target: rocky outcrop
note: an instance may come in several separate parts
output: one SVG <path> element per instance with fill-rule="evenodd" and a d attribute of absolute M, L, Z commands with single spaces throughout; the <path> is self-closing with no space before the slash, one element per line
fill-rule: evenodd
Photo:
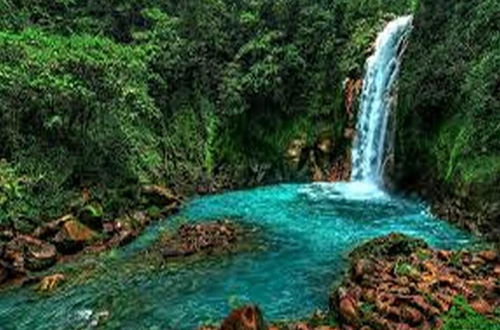
<path fill-rule="evenodd" d="M 168 188 L 156 185 L 144 186 L 140 191 L 140 200 L 135 207 L 139 209 L 148 209 L 152 206 L 159 210 L 152 214 L 148 211 L 131 211 L 124 214 L 112 221 L 105 221 L 102 208 L 99 203 L 91 200 L 90 191 L 84 191 L 83 201 L 86 205 L 79 208 L 74 208 L 73 212 L 55 220 L 45 223 L 37 228 L 29 235 L 22 234 L 13 230 L 0 230 L 0 285 L 20 279 L 19 283 L 30 283 L 41 279 L 37 277 L 36 272 L 46 270 L 57 262 L 72 259 L 80 253 L 93 252 L 99 252 L 126 244 L 139 235 L 144 228 L 154 219 L 167 216 L 177 211 L 182 200 Z M 62 282 L 61 276 L 55 276 L 42 278 L 39 287 L 41 291 L 50 290 Z"/>
<path fill-rule="evenodd" d="M 500 304 L 500 287 L 498 281 L 498 272 L 500 268 L 500 258 L 495 251 L 469 252 L 458 252 L 429 249 L 424 242 L 401 235 L 391 235 L 370 242 L 356 249 L 351 255 L 351 267 L 347 278 L 340 287 L 336 289 L 330 298 L 331 309 L 337 312 L 342 323 L 357 328 L 363 327 L 393 329 L 439 328 L 442 323 L 442 315 L 450 310 L 455 297 L 462 295 L 479 314 L 490 315 Z"/>
<path fill-rule="evenodd" d="M 57 247 L 58 251 L 65 254 L 69 254 L 77 252 L 83 249 L 87 245 L 97 238 L 97 233 L 88 227 L 72 217 L 68 217 L 68 220 L 63 223 L 61 227 L 57 233 L 51 240 Z"/>
<path fill-rule="evenodd" d="M 19 280 L 27 276 L 28 272 L 36 272 L 48 268 L 57 262 L 57 251 L 54 245 L 49 243 L 27 235 L 16 235 L 12 234 L 12 238 L 6 243 L 0 243 L 0 284 Z"/>
<path fill-rule="evenodd" d="M 10 265 L 12 269 L 19 273 L 25 273 L 27 270 L 32 271 L 42 270 L 51 266 L 56 262 L 57 252 L 55 246 L 51 244 L 27 235 L 19 235 L 6 244 L 3 250 L 2 259 L 4 263 Z"/>
<path fill-rule="evenodd" d="M 237 245 L 243 238 L 244 229 L 227 220 L 195 224 L 185 224 L 180 226 L 176 233 L 163 237 L 160 241 L 160 248 L 162 255 L 166 258 L 170 258 L 183 256 L 187 256 L 199 253 L 207 253 L 232 251 L 236 249 Z"/>

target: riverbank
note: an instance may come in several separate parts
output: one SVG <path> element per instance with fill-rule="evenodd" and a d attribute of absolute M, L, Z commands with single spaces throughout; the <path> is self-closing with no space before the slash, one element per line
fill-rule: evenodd
<path fill-rule="evenodd" d="M 255 306 L 247 306 L 235 310 L 222 322 L 220 327 L 204 327 L 200 329 L 243 330 L 285 329 L 308 330 L 360 329 L 500 329 L 499 309 L 500 305 L 500 260 L 498 252 L 493 250 L 471 251 L 455 251 L 431 249 L 424 241 L 397 234 L 390 235 L 372 240 L 354 249 L 349 255 L 350 265 L 343 281 L 330 294 L 330 307 L 328 311 L 315 313 L 312 318 L 296 322 L 266 323 L 261 310 Z"/>
<path fill-rule="evenodd" d="M 138 237 L 147 226 L 156 220 L 168 217 L 178 211 L 183 199 L 166 187 L 150 185 L 141 187 L 131 209 L 127 210 L 115 219 L 106 221 L 98 203 L 88 203 L 87 207 L 75 213 L 71 213 L 37 227 L 29 233 L 19 231 L 15 228 L 0 228 L 0 286 L 31 284 L 39 282 L 42 290 L 52 289 L 56 284 L 49 284 L 57 279 L 62 280 L 61 276 L 39 277 L 38 273 L 46 271 L 56 264 L 73 260 L 84 254 L 93 253 L 98 253 L 125 245 Z"/>

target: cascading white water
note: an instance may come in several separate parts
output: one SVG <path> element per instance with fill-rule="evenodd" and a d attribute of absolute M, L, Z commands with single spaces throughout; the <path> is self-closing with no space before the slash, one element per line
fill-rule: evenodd
<path fill-rule="evenodd" d="M 381 184 L 383 172 L 383 164 L 387 126 L 393 95 L 392 90 L 399 71 L 400 64 L 405 42 L 412 28 L 413 16 L 404 16 L 390 22 L 376 40 L 375 52 L 366 62 L 363 91 L 362 91 L 360 112 L 358 116 L 357 133 L 352 154 L 352 171 L 351 180 L 377 185 Z"/>

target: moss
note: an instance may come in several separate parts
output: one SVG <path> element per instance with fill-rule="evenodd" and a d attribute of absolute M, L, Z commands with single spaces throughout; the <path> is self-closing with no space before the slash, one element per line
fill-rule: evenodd
<path fill-rule="evenodd" d="M 427 245 L 424 240 L 413 238 L 402 234 L 394 233 L 387 236 L 371 240 L 355 248 L 348 256 L 353 260 L 369 258 L 374 258 L 386 256 L 399 256 L 397 255 L 406 256 L 421 249 L 427 248 Z M 405 264 L 401 264 L 401 269 L 406 268 Z"/>
<path fill-rule="evenodd" d="M 454 299 L 453 305 L 448 313 L 443 318 L 444 323 L 443 328 L 445 330 L 469 330 L 467 329 L 489 330 L 500 329 L 500 319 L 498 313 L 496 318 L 490 319 L 474 311 L 467 303 L 463 297 L 458 297 Z"/>

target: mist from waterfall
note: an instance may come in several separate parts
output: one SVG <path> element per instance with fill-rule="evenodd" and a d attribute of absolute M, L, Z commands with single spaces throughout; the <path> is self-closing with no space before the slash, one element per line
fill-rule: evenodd
<path fill-rule="evenodd" d="M 406 40 L 412 28 L 413 16 L 404 16 L 391 21 L 379 35 L 376 41 L 374 54 L 367 59 L 357 126 L 357 134 L 354 144 L 352 155 L 352 168 L 351 181 L 355 181 L 380 186 L 382 182 L 386 144 L 387 130 L 391 106 L 394 97 L 393 88 L 399 72 L 401 57 L 404 51 Z"/>

